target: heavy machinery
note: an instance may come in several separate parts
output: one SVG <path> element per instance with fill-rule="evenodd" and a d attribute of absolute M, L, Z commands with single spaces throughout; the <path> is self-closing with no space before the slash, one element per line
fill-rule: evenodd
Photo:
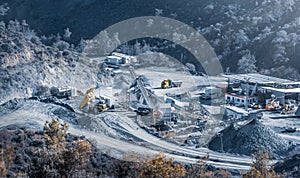
<path fill-rule="evenodd" d="M 91 88 L 87 90 L 84 96 L 84 98 L 80 105 L 81 110 L 82 109 L 86 107 L 88 105 L 89 108 L 87 109 L 90 111 L 103 112 L 108 110 L 109 108 L 110 110 L 109 102 L 106 100 L 109 100 L 102 97 L 99 98 L 99 102 L 98 102 L 95 104 L 93 104 L 93 103 L 95 99 L 95 95 L 94 93 L 95 87 L 91 87 Z"/>
<path fill-rule="evenodd" d="M 100 100 L 95 106 L 95 110 L 96 108 L 99 112 L 103 112 L 106 111 L 110 108 L 106 100 Z"/>
<path fill-rule="evenodd" d="M 266 108 L 264 108 L 268 111 L 278 111 L 282 109 L 282 108 L 279 101 L 274 97 L 276 96 L 272 96 L 272 99 L 267 100 Z"/>
<path fill-rule="evenodd" d="M 162 81 L 161 84 L 161 88 L 164 89 L 176 87 L 181 87 L 182 83 L 183 82 L 175 82 L 169 79 L 166 79 Z"/>
<path fill-rule="evenodd" d="M 84 98 L 80 105 L 80 108 L 83 109 L 87 104 L 92 102 L 95 98 L 94 92 L 95 88 L 96 87 L 91 87 L 91 88 L 87 90 L 84 96 Z"/>
<path fill-rule="evenodd" d="M 51 87 L 50 90 L 50 94 L 55 97 L 59 99 L 66 98 L 75 97 L 77 92 L 75 88 L 67 86 L 63 87 Z"/>
<path fill-rule="evenodd" d="M 148 95 L 151 95 L 151 92 L 145 88 L 145 79 L 144 81 L 141 77 L 137 76 L 132 66 L 131 66 L 128 68 L 132 78 L 135 82 L 133 83 L 137 83 L 132 86 L 132 87 L 135 86 L 137 91 L 138 95 L 140 95 L 140 97 L 139 99 L 141 102 L 137 107 L 135 111 L 140 115 L 146 115 L 153 111 L 153 105 Z"/>
<path fill-rule="evenodd" d="M 295 105 L 290 102 L 286 102 L 284 106 L 283 107 L 282 112 L 281 110 L 281 114 L 290 114 L 294 112 L 295 112 Z"/>

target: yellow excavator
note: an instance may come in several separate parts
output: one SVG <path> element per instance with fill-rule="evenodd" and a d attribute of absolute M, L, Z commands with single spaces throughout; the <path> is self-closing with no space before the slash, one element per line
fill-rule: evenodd
<path fill-rule="evenodd" d="M 97 104 L 93 105 L 92 104 L 92 103 L 95 99 L 95 95 L 94 93 L 95 87 L 91 87 L 91 88 L 87 90 L 84 96 L 84 98 L 81 103 L 80 106 L 81 110 L 82 109 L 88 105 L 89 103 L 89 111 L 94 111 L 95 109 L 100 112 L 108 111 L 109 107 L 105 100 L 100 100 Z"/>
<path fill-rule="evenodd" d="M 166 89 L 166 88 L 170 88 L 171 86 L 170 87 L 171 81 L 169 80 L 163 80 L 161 83 L 161 88 Z"/>
<path fill-rule="evenodd" d="M 182 83 L 183 82 L 175 82 L 169 79 L 166 79 L 162 81 L 161 84 L 161 88 L 164 89 L 176 87 L 181 87 Z"/>
<path fill-rule="evenodd" d="M 81 102 L 80 107 L 81 109 L 85 107 L 88 103 L 93 101 L 95 98 L 94 92 L 95 88 L 93 87 L 89 89 L 88 89 L 85 94 L 84 97 L 83 101 Z"/>

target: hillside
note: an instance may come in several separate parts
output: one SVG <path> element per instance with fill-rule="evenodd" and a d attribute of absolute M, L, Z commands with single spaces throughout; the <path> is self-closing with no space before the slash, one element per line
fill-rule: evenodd
<path fill-rule="evenodd" d="M 45 37 L 38 37 L 25 21 L 11 21 L 7 24 L 1 22 L 0 27 L 0 104 L 4 103 L 10 99 L 28 97 L 34 95 L 38 96 L 49 91 L 48 89 L 53 86 L 61 87 L 64 86 L 75 86 L 79 89 L 85 89 L 96 84 L 99 67 L 86 60 L 81 61 L 79 66 L 77 64 L 81 58 L 77 52 L 81 50 L 81 46 L 74 47 L 74 45 L 64 41 L 60 35 Z"/>
<path fill-rule="evenodd" d="M 79 139 L 85 140 L 92 144 L 92 151 L 86 166 L 81 168 L 96 174 L 114 177 L 126 177 L 123 168 L 125 163 L 125 172 L 136 163 L 126 162 L 126 154 L 151 155 L 165 153 L 167 157 L 185 166 L 207 162 L 212 170 L 223 169 L 237 175 L 250 169 L 253 160 L 250 156 L 258 150 L 263 149 L 268 152 L 274 162 L 285 160 L 276 165 L 279 172 L 287 171 L 294 175 L 298 174 L 294 167 L 298 166 L 299 146 L 299 131 L 300 121 L 289 115 L 292 119 L 284 118 L 278 113 L 259 109 L 256 113 L 263 112 L 262 122 L 254 120 L 250 112 L 244 114 L 249 109 L 246 104 L 265 104 L 264 100 L 272 95 L 261 96 L 256 85 L 233 93 L 245 107 L 243 113 L 246 123 L 223 115 L 223 106 L 228 98 L 221 90 L 214 95 L 210 86 L 216 85 L 226 92 L 228 80 L 221 76 L 206 75 L 196 58 L 201 56 L 202 64 L 219 74 L 218 59 L 226 73 L 250 73 L 255 72 L 300 81 L 300 64 L 299 57 L 300 39 L 298 26 L 300 25 L 300 0 L 251 0 L 247 1 L 237 0 L 178 0 L 153 1 L 123 0 L 0 0 L 0 139 L 15 147 L 16 160 L 9 175 L 19 172 L 27 172 L 32 162 L 42 156 L 33 154 L 32 150 L 45 148 L 49 141 L 43 133 L 50 120 L 59 119 L 69 125 L 66 149 L 71 148 L 73 142 Z M 101 31 L 112 25 L 132 17 L 152 16 L 124 27 L 117 33 Z M 170 25 L 160 18 L 158 24 L 154 16 L 172 18 L 191 26 L 204 36 L 210 45 L 198 35 L 181 24 L 177 26 Z M 296 100 L 289 105 L 284 102 L 284 111 L 298 107 L 299 97 L 285 95 Z M 147 36 L 123 43 L 124 36 L 133 39 L 127 31 Z M 106 57 L 112 50 L 136 56 Z M 282 129 L 286 132 L 291 125 L 293 133 L 282 133 Z M 260 103 L 256 103 L 251 99 L 257 96 Z M 196 48 L 184 49 L 184 45 L 191 46 Z M 165 35 L 169 38 L 162 39 L 157 38 Z M 240 81 L 241 89 L 246 81 Z M 63 88 L 72 86 L 71 90 Z M 120 55 L 115 52 L 109 55 Z M 253 90 L 250 97 L 249 89 Z M 271 105 L 276 100 L 270 100 Z"/>
<path fill-rule="evenodd" d="M 210 43 L 215 50 L 223 65 L 224 72 L 228 66 L 231 72 L 238 72 L 238 61 L 244 56 L 253 56 L 256 61 L 256 70 L 262 73 L 292 79 L 299 79 L 299 53 L 296 52 L 300 49 L 299 40 L 299 30 L 297 27 L 300 23 L 299 17 L 300 17 L 299 11 L 300 3 L 298 0 L 257 1 L 253 0 L 248 1 L 234 0 L 220 2 L 216 0 L 203 1 L 201 0 L 160 1 L 156 0 L 143 3 L 137 0 L 124 1 L 118 0 L 113 1 L 105 0 L 74 0 L 70 1 L 64 0 L 60 1 L 40 0 L 17 0 L 13 2 L 5 0 L 0 0 L 1 4 L 7 2 L 10 9 L 3 18 L 7 22 L 11 19 L 26 20 L 39 35 L 63 34 L 65 28 L 69 28 L 72 33 L 70 41 L 76 44 L 81 38 L 88 39 L 94 37 L 97 33 L 111 25 L 124 20 L 135 17 L 151 15 L 158 15 L 166 17 L 174 18 L 196 28 Z M 158 50 L 179 58 L 182 51 L 169 47 Z M 184 60 L 188 60 L 193 57 L 189 54 L 184 54 Z M 149 40 L 148 42 L 157 45 L 158 41 Z"/>

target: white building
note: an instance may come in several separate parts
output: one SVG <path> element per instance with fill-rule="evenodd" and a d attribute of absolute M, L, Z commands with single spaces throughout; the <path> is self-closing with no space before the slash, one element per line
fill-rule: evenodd
<path fill-rule="evenodd" d="M 107 56 L 105 60 L 105 62 L 111 64 L 116 65 L 123 64 L 123 59 L 121 57 L 115 56 Z"/>
<path fill-rule="evenodd" d="M 247 105 L 252 104 L 257 102 L 257 97 L 252 96 L 248 96 L 247 99 L 249 101 L 246 101 L 246 96 L 242 95 L 239 95 L 234 93 L 228 94 L 230 93 L 226 93 L 225 96 L 225 101 L 230 104 L 232 104 L 236 106 L 245 106 L 247 102 L 249 104 Z"/>
<path fill-rule="evenodd" d="M 112 52 L 111 56 L 113 56 L 120 57 L 122 60 L 122 64 L 132 63 L 133 62 L 137 62 L 137 58 L 134 56 L 127 55 L 122 53 L 116 52 Z"/>

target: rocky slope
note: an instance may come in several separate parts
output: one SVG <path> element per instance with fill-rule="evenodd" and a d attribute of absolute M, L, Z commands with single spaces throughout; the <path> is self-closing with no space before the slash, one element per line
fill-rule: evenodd
<path fill-rule="evenodd" d="M 49 88 L 53 86 L 61 87 L 66 86 L 73 86 L 84 91 L 87 88 L 96 85 L 98 80 L 97 76 L 99 69 L 98 65 L 81 57 L 77 52 L 79 49 L 61 39 L 60 35 L 40 38 L 31 30 L 26 22 L 12 21 L 10 23 L 6 24 L 2 22 L 0 26 L 0 104 L 4 103 L 9 100 L 15 98 L 20 98 L 29 97 L 33 95 L 39 95 L 48 91 Z"/>

